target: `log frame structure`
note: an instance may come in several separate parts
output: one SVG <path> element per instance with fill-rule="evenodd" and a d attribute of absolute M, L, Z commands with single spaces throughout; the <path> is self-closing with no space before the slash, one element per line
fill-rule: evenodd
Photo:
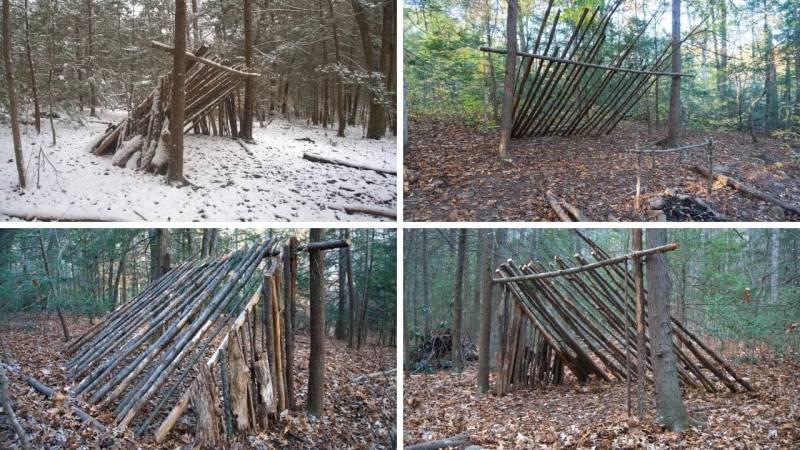
<path fill-rule="evenodd" d="M 560 384 L 568 369 L 580 383 L 592 379 L 626 381 L 626 367 L 635 380 L 637 372 L 636 322 L 632 316 L 636 310 L 635 277 L 628 270 L 628 259 L 645 259 L 647 255 L 672 251 L 678 248 L 676 243 L 613 257 L 585 235 L 574 230 L 589 245 L 594 263 L 577 253 L 573 259 L 556 256 L 553 265 L 555 270 L 548 271 L 544 265 L 532 261 L 520 267 L 510 260 L 498 267 L 493 283 L 503 290 L 503 301 L 509 304 L 500 334 L 504 343 L 500 348 L 496 389 L 500 396 L 517 389 Z M 722 385 L 732 392 L 753 390 L 752 386 L 735 372 L 721 357 L 672 316 L 675 355 L 678 362 L 678 372 L 683 385 L 716 393 Z M 652 366 L 645 308 L 645 376 L 652 381 Z M 646 289 L 642 289 L 642 300 L 646 306 Z"/>
<path fill-rule="evenodd" d="M 256 73 L 247 72 L 245 66 L 207 56 L 209 49 L 203 45 L 193 52 L 186 52 L 185 79 L 185 100 L 184 133 L 190 129 L 199 134 L 237 137 L 238 110 L 241 106 L 238 93 L 241 85 L 247 78 L 261 76 Z M 98 156 L 113 153 L 112 161 L 115 166 L 132 168 L 165 175 L 171 153 L 171 144 L 169 131 L 171 88 L 171 72 L 159 78 L 157 87 L 118 124 L 109 126 L 104 134 L 92 143 L 90 152 Z M 153 40 L 150 47 L 170 53 L 175 52 L 171 46 Z"/>
<path fill-rule="evenodd" d="M 350 246 L 348 240 L 333 240 L 302 245 L 293 237 L 283 244 L 276 239 L 262 241 L 219 257 L 185 261 L 147 286 L 135 298 L 119 306 L 68 346 L 72 356 L 66 366 L 72 385 L 70 393 L 96 408 L 113 413 L 115 426 L 132 428 L 137 435 L 152 434 L 156 442 L 162 442 L 190 407 L 195 419 L 195 444 L 223 448 L 230 437 L 267 429 L 279 419 L 280 413 L 294 405 L 293 378 L 293 313 L 296 294 L 297 254 L 306 251 L 321 251 Z"/>
<path fill-rule="evenodd" d="M 576 24 L 568 26 L 571 32 L 566 43 L 554 42 L 554 38 L 560 34 L 558 28 L 561 11 L 557 11 L 552 18 L 548 34 L 544 34 L 554 1 L 549 0 L 531 52 L 516 52 L 519 61 L 513 95 L 512 120 L 512 137 L 601 135 L 610 133 L 660 77 L 689 77 L 693 75 L 667 72 L 672 52 L 671 45 L 664 49 L 653 62 L 640 62 L 640 67 L 623 67 L 639 39 L 660 11 L 656 12 L 637 32 L 611 64 L 602 64 L 601 55 L 610 19 L 622 2 L 618 0 L 605 10 L 584 8 Z M 480 47 L 483 52 L 506 54 L 506 49 Z"/>

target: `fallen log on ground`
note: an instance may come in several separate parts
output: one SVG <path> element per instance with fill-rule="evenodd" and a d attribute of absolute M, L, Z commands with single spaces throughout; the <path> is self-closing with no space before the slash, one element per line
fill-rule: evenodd
<path fill-rule="evenodd" d="M 397 174 L 396 170 L 393 170 L 365 164 L 356 163 L 349 161 L 331 157 L 325 157 L 318 155 L 304 152 L 302 158 L 313 162 L 340 165 L 357 169 L 374 171 L 378 173 L 396 176 Z"/>
<path fill-rule="evenodd" d="M 25 450 L 30 449 L 29 439 L 26 432 L 17 419 L 17 418 L 12 407 L 10 395 L 8 389 L 9 381 L 5 373 L 4 365 L 0 364 L 0 407 L 3 411 L 7 420 L 17 435 L 20 442 L 20 447 Z"/>
<path fill-rule="evenodd" d="M 551 207 L 562 221 L 567 222 L 572 222 L 576 221 L 580 222 L 585 221 L 589 221 L 581 212 L 580 210 L 564 200 L 558 197 L 549 189 L 546 193 L 546 197 Z"/>
<path fill-rule="evenodd" d="M 433 441 L 416 444 L 409 446 L 403 446 L 407 450 L 432 450 L 450 447 L 455 447 L 464 445 L 469 442 L 469 433 L 462 433 L 455 436 Z"/>
<path fill-rule="evenodd" d="M 393 219 L 397 218 L 396 211 L 391 209 L 362 205 L 338 205 L 331 208 L 344 211 L 348 214 L 352 214 L 359 213 Z"/>
<path fill-rule="evenodd" d="M 394 368 L 389 370 L 383 370 L 371 373 L 358 376 L 353 379 L 353 382 L 357 383 L 368 380 L 375 377 L 382 376 L 386 376 L 395 373 L 398 369 Z"/>
<path fill-rule="evenodd" d="M 724 185 L 740 191 L 764 201 L 775 204 L 788 211 L 800 217 L 800 207 L 787 203 L 760 190 L 745 184 L 731 177 L 720 174 L 714 174 L 714 179 Z M 707 177 L 709 176 L 709 171 L 698 166 L 690 165 L 688 169 Z"/>
<path fill-rule="evenodd" d="M 72 213 L 66 212 L 58 214 L 21 211 L 7 210 L 0 210 L 0 215 L 2 215 L 28 221 L 57 222 L 116 222 L 139 221 L 130 217 L 108 216 L 101 216 L 85 215 L 78 213 Z"/>
<path fill-rule="evenodd" d="M 108 428 L 96 419 L 77 406 L 71 405 L 71 409 L 74 414 L 81 419 L 84 423 L 88 423 L 97 430 L 103 432 L 107 432 Z M 21 374 L 26 380 L 29 386 L 49 399 L 53 399 L 56 395 L 55 390 L 51 388 L 32 376 L 26 376 Z"/>

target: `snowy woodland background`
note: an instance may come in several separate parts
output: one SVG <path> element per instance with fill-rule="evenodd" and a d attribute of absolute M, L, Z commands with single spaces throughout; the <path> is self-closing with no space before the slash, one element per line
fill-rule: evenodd
<path fill-rule="evenodd" d="M 346 214 L 341 205 L 360 205 L 390 210 L 395 208 L 396 177 L 388 174 L 302 160 L 305 151 L 358 165 L 368 164 L 394 172 L 396 119 L 395 115 L 396 75 L 395 1 L 357 0 L 258 1 L 194 0 L 186 2 L 186 49 L 189 53 L 206 44 L 209 56 L 228 65 L 245 64 L 245 49 L 252 45 L 249 71 L 259 74 L 254 83 L 252 143 L 245 146 L 231 140 L 188 132 L 185 141 L 185 174 L 191 185 L 188 189 L 174 189 L 159 178 L 112 166 L 110 158 L 98 159 L 85 153 L 89 145 L 141 103 L 172 70 L 173 55 L 151 48 L 151 40 L 173 46 L 176 25 L 175 4 L 171 1 L 54 0 L 9 1 L 10 66 L 13 75 L 22 131 L 22 157 L 29 189 L 19 192 L 10 143 L 8 82 L 0 83 L 0 95 L 4 100 L 0 115 L 3 164 L 0 171 L 3 218 L 79 220 L 370 220 L 376 215 Z M 236 89 L 240 127 L 244 117 L 245 82 Z M 250 19 L 249 41 L 245 39 L 245 15 Z"/>

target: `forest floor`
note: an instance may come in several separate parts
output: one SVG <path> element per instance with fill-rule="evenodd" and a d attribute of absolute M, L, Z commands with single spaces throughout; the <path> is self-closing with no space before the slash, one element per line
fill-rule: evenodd
<path fill-rule="evenodd" d="M 360 128 L 347 130 L 345 138 L 337 138 L 334 130 L 276 119 L 262 128 L 256 122 L 253 132 L 256 144 L 247 144 L 250 154 L 233 139 L 188 133 L 185 138 L 185 175 L 192 185 L 181 188 L 168 184 L 166 177 L 112 166 L 111 156 L 97 157 L 88 152 L 89 147 L 107 128 L 103 121 L 116 123 L 126 116 L 122 111 L 105 111 L 97 118 L 83 117 L 84 124 L 65 119 L 56 121 L 57 145 L 52 147 L 49 122 L 43 119 L 41 135 L 37 135 L 32 125 L 22 126 L 22 141 L 28 177 L 28 188 L 19 191 L 12 144 L 0 147 L 0 220 L 19 218 L 35 219 L 134 221 L 329 221 L 386 220 L 360 214 L 350 215 L 334 207 L 354 205 L 396 209 L 397 177 L 371 171 L 303 160 L 303 152 L 394 170 L 396 164 L 396 139 L 392 137 L 376 140 L 364 139 Z M 12 143 L 10 127 L 0 126 L 0 142 Z"/>
<path fill-rule="evenodd" d="M 348 349 L 345 343 L 333 340 L 327 341 L 325 416 L 320 420 L 311 418 L 303 411 L 308 377 L 309 340 L 307 335 L 299 334 L 296 338 L 295 367 L 295 386 L 299 411 L 288 411 L 272 432 L 250 436 L 243 442 L 233 443 L 232 449 L 262 449 L 275 448 L 388 449 L 394 447 L 396 432 L 396 374 L 372 377 L 365 381 L 355 381 L 358 376 L 396 367 L 395 348 L 367 345 L 358 350 Z M 42 449 L 82 448 L 147 449 L 192 449 L 193 430 L 183 420 L 162 444 L 156 445 L 149 438 L 135 439 L 131 430 L 112 429 L 108 434 L 103 434 L 90 427 L 81 425 L 80 420 L 68 411 L 64 401 L 48 400 L 28 386 L 18 373 L 8 372 L 15 411 L 30 437 L 33 448 Z M 64 365 L 68 359 L 57 318 L 53 315 L 49 320 L 29 315 L 17 315 L 4 318 L 5 323 L 0 323 L 0 359 L 22 374 L 33 376 L 58 391 L 66 394 L 67 379 Z M 16 438 L 4 416 L 0 416 L 0 448 L 15 448 Z M 76 336 L 89 329 L 88 319 L 73 316 L 68 318 L 71 335 Z M 109 425 L 114 414 L 94 410 L 84 405 L 95 417 Z"/>
<path fill-rule="evenodd" d="M 408 123 L 409 149 L 404 152 L 404 166 L 408 173 L 404 188 L 404 215 L 408 221 L 559 221 L 544 195 L 548 189 L 577 208 L 591 221 L 640 221 L 653 220 L 646 212 L 638 213 L 633 210 L 637 173 L 637 156 L 624 150 L 643 147 L 663 136 L 664 130 L 653 130 L 649 140 L 646 125 L 624 122 L 609 135 L 597 137 L 550 137 L 513 140 L 510 150 L 513 162 L 509 164 L 498 160 L 499 131 L 495 129 L 487 132 L 465 125 L 464 121 L 415 117 Z M 793 149 L 782 140 L 761 136 L 758 144 L 753 144 L 749 136 L 733 132 L 685 130 L 680 138 L 683 145 L 702 143 L 707 138 L 712 138 L 716 170 L 794 205 L 800 205 L 800 148 Z M 649 154 L 643 159 L 643 204 L 668 189 L 704 200 L 716 211 L 735 221 L 785 221 L 784 211 L 779 207 L 716 184 L 709 199 L 706 190 L 706 179 L 689 170 L 678 153 L 656 155 L 655 163 Z M 690 150 L 689 161 L 703 167 L 707 166 L 705 148 Z"/>
<path fill-rule="evenodd" d="M 732 449 L 796 449 L 800 443 L 800 398 L 797 394 L 800 383 L 800 362 L 779 358 L 769 351 L 758 351 L 758 361 L 754 364 L 729 357 L 733 354 L 729 350 L 725 355 L 740 375 L 749 379 L 756 389 L 755 393 L 731 393 L 727 390 L 714 394 L 699 390 L 690 390 L 684 393 L 684 399 L 691 416 L 706 422 L 703 429 L 692 429 L 682 434 L 665 431 L 655 423 L 654 392 L 648 386 L 645 421 L 639 421 L 636 415 L 636 385 L 632 388 L 633 415 L 629 418 L 626 412 L 626 389 L 624 383 L 608 383 L 593 381 L 580 385 L 571 377 L 564 385 L 514 392 L 499 398 L 491 393 L 481 400 L 476 394 L 477 364 L 471 364 L 461 375 L 444 370 L 431 374 L 413 374 L 404 378 L 404 440 L 407 445 L 418 442 L 444 438 L 467 432 L 471 442 L 488 448 L 549 449 L 671 449 L 675 448 Z M 739 355 L 747 354 L 747 350 L 738 350 Z"/>

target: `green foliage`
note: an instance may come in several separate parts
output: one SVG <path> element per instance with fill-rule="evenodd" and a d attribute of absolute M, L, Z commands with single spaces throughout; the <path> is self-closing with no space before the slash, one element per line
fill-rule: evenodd
<path fill-rule="evenodd" d="M 774 83 L 768 86 L 769 102 L 763 99 L 753 106 L 754 126 L 758 132 L 800 127 L 800 121 L 795 118 L 800 93 L 796 92 L 796 56 L 800 48 L 800 16 L 796 1 L 732 3 L 702 0 L 686 2 L 682 10 L 682 72 L 693 75 L 681 80 L 681 121 L 684 128 L 738 129 L 742 131 L 747 127 L 750 104 L 765 90 L 768 54 L 774 56 L 776 67 Z M 431 1 L 406 2 L 404 17 L 406 95 L 410 114 L 468 117 L 485 122 L 495 119 L 501 106 L 505 56 L 479 52 L 481 46 L 506 48 L 505 28 L 506 2 L 484 1 L 437 0 Z M 600 63 L 613 64 L 648 21 L 652 20 L 633 48 L 623 66 L 636 67 L 654 62 L 670 44 L 669 2 L 650 0 L 630 9 L 627 5 L 618 9 L 606 32 L 606 39 L 596 59 Z M 670 78 L 661 78 L 630 111 L 628 119 L 665 123 L 669 108 Z M 594 7 L 601 7 L 601 13 L 613 3 L 600 0 L 556 0 L 546 26 L 552 25 L 556 9 L 562 9 L 554 45 L 564 46 L 578 21 L 584 7 L 589 8 L 588 19 Z M 532 51 L 547 2 L 519 1 L 518 46 L 523 51 Z M 688 34 L 701 20 L 706 21 L 696 32 Z M 723 35 L 728 45 L 723 57 Z M 771 34 L 764 34 L 765 21 Z"/>

